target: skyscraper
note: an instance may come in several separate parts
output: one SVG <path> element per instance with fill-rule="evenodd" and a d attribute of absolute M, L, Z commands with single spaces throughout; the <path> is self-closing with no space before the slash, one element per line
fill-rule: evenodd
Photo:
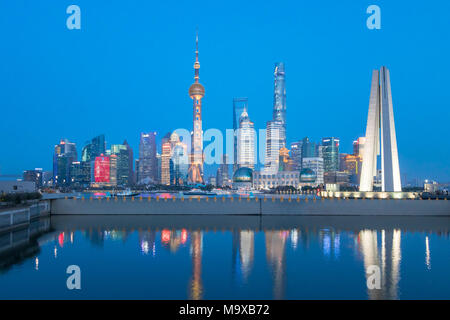
<path fill-rule="evenodd" d="M 54 184 L 58 186 L 65 186 L 70 185 L 71 180 L 70 177 L 70 169 L 72 162 L 77 161 L 77 155 L 76 144 L 70 142 L 66 139 L 62 139 L 59 144 L 55 145 L 54 151 L 53 162 L 53 172 Z"/>
<path fill-rule="evenodd" d="M 128 155 L 128 171 L 129 169 L 128 176 L 128 185 L 133 185 L 135 182 L 135 176 L 133 168 L 133 164 L 134 160 L 133 150 L 126 140 L 123 143 L 123 145 L 125 145 Z"/>
<path fill-rule="evenodd" d="M 239 168 L 238 163 L 238 143 L 237 132 L 239 128 L 239 124 L 240 118 L 241 115 L 245 108 L 246 109 L 248 113 L 248 98 L 234 98 L 233 101 L 233 119 L 234 141 L 234 147 L 233 168 L 233 173 Z"/>
<path fill-rule="evenodd" d="M 385 67 L 381 67 L 381 70 L 373 70 L 369 107 L 363 156 L 360 186 L 360 191 L 373 191 L 374 178 L 377 174 L 377 156 L 381 151 L 381 187 L 382 191 L 401 191 L 401 185 L 399 165 L 393 109 L 389 70 Z"/>
<path fill-rule="evenodd" d="M 354 156 L 358 156 L 362 157 L 363 155 L 364 149 L 365 137 L 360 137 L 355 141 L 353 143 L 353 154 Z"/>
<path fill-rule="evenodd" d="M 170 133 L 169 133 L 162 139 L 161 156 L 161 184 L 166 185 L 170 185 L 170 162 L 172 149 L 170 139 Z"/>
<path fill-rule="evenodd" d="M 101 155 L 106 153 L 106 145 L 104 133 L 100 135 L 95 137 L 86 143 L 82 150 L 82 154 L 80 166 L 81 168 L 80 183 L 86 185 L 94 181 L 93 175 L 95 158 Z"/>
<path fill-rule="evenodd" d="M 170 141 L 171 145 L 170 172 L 170 183 L 173 185 L 182 185 L 187 183 L 189 163 L 188 154 L 188 145 L 181 141 L 179 136 L 175 133 L 172 133 Z"/>
<path fill-rule="evenodd" d="M 27 181 L 34 182 L 36 187 L 37 188 L 41 188 L 43 185 L 43 169 L 41 168 L 37 168 L 33 170 L 27 170 L 23 172 L 23 181 Z"/>
<path fill-rule="evenodd" d="M 266 151 L 264 168 L 264 172 L 271 174 L 278 172 L 279 151 L 282 147 L 281 138 L 282 125 L 281 121 L 268 121 L 266 128 Z"/>
<path fill-rule="evenodd" d="M 300 171 L 302 166 L 302 141 L 299 141 L 291 143 L 291 149 L 290 151 L 291 155 L 290 155 L 292 160 L 293 166 L 292 170 L 295 171 Z"/>
<path fill-rule="evenodd" d="M 222 164 L 219 165 L 216 176 L 217 186 L 221 187 L 229 185 L 229 171 L 228 156 L 229 155 L 225 154 L 223 156 L 223 160 Z"/>
<path fill-rule="evenodd" d="M 338 138 L 332 137 L 327 137 L 322 139 L 322 142 L 323 150 L 322 150 L 324 162 L 324 172 L 340 171 L 339 170 L 339 144 L 340 140 Z"/>
<path fill-rule="evenodd" d="M 111 156 L 111 165 L 112 171 L 114 170 L 113 163 L 116 160 L 116 170 L 115 172 L 117 176 L 113 177 L 113 171 L 111 174 L 111 180 L 116 179 L 117 185 L 129 185 L 130 179 L 130 170 L 129 165 L 130 167 L 129 151 L 128 146 L 124 144 L 115 144 L 111 146 L 111 155 L 116 157 L 114 160 Z"/>
<path fill-rule="evenodd" d="M 273 114 L 272 120 L 267 122 L 266 131 L 266 154 L 264 172 L 269 173 L 275 173 L 278 171 L 279 149 L 286 147 L 286 99 L 285 76 L 285 71 L 284 62 L 275 63 L 274 80 L 274 91 Z"/>
<path fill-rule="evenodd" d="M 109 184 L 110 182 L 110 157 L 108 156 L 104 156 L 102 153 L 101 155 L 95 158 L 94 169 L 94 179 L 95 183 L 102 184 Z"/>
<path fill-rule="evenodd" d="M 285 67 L 283 61 L 275 64 L 274 79 L 274 94 L 273 117 L 273 121 L 280 121 L 282 129 L 280 133 L 280 148 L 286 147 L 286 98 L 285 75 Z"/>
<path fill-rule="evenodd" d="M 238 148 L 238 166 L 243 167 L 254 168 L 255 164 L 255 135 L 254 124 L 250 120 L 246 109 L 244 108 L 239 120 L 239 128 L 237 136 Z"/>
<path fill-rule="evenodd" d="M 110 164 L 110 181 L 109 181 L 112 186 L 117 186 L 119 178 L 118 175 L 118 166 L 119 164 L 118 159 L 118 155 L 116 154 L 112 154 L 109 156 Z"/>
<path fill-rule="evenodd" d="M 106 148 L 105 135 L 103 134 L 93 138 L 91 143 L 92 145 L 91 153 L 91 157 L 92 159 L 96 157 L 106 153 Z"/>
<path fill-rule="evenodd" d="M 301 142 L 302 142 L 301 145 L 302 152 L 301 150 L 302 158 L 322 157 L 322 155 L 318 153 L 319 149 L 317 147 L 316 143 L 312 141 L 307 137 L 304 137 Z"/>
<path fill-rule="evenodd" d="M 195 50 L 196 59 L 194 64 L 195 74 L 194 78 L 195 82 L 189 87 L 189 95 L 193 101 L 193 127 L 191 155 L 191 159 L 189 171 L 189 183 L 204 183 L 203 174 L 203 142 L 202 119 L 202 103 L 201 101 L 205 94 L 205 89 L 199 82 L 199 74 L 200 64 L 198 58 L 198 34 L 196 37 L 196 52 Z"/>
<path fill-rule="evenodd" d="M 138 170 L 139 179 L 138 184 L 146 184 L 155 183 L 158 181 L 157 176 L 158 176 L 157 169 L 158 171 L 156 156 L 156 132 L 151 132 L 147 133 L 141 133 L 140 139 L 139 152 L 139 166 Z"/>

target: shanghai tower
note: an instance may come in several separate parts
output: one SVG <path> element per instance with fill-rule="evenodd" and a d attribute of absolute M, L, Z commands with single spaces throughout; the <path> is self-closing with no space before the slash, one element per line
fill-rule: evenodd
<path fill-rule="evenodd" d="M 266 151 L 264 169 L 266 173 L 276 173 L 278 170 L 279 150 L 286 147 L 286 98 L 285 75 L 285 67 L 283 62 L 275 63 L 274 80 L 274 90 L 273 113 L 272 120 L 267 122 L 266 129 Z"/>
<path fill-rule="evenodd" d="M 273 117 L 273 121 L 277 121 L 281 123 L 282 128 L 280 134 L 280 148 L 286 147 L 286 98 L 285 75 L 285 67 L 283 61 L 275 64 L 274 79 L 274 94 Z"/>
<path fill-rule="evenodd" d="M 202 105 L 201 101 L 205 94 L 205 89 L 199 82 L 199 74 L 200 64 L 198 58 L 198 34 L 196 37 L 196 52 L 195 50 L 196 59 L 194 65 L 195 74 L 194 78 L 194 82 L 189 89 L 189 95 L 193 101 L 193 126 L 191 155 L 188 179 L 190 183 L 203 183 L 203 142 L 202 119 Z"/>

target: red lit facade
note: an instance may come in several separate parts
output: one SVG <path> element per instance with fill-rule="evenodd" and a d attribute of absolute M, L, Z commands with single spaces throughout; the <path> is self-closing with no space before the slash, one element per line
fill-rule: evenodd
<path fill-rule="evenodd" d="M 94 172 L 95 182 L 98 183 L 106 183 L 110 182 L 110 157 L 101 155 L 101 156 L 95 158 L 95 163 Z"/>

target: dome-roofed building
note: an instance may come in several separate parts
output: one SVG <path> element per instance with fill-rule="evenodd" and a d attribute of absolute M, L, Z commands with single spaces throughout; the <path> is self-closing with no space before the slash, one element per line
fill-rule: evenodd
<path fill-rule="evenodd" d="M 301 170 L 300 175 L 300 182 L 303 183 L 313 183 L 315 182 L 317 177 L 315 172 L 311 169 L 309 168 L 305 168 Z"/>
<path fill-rule="evenodd" d="M 250 168 L 246 167 L 242 167 L 237 170 L 236 171 L 233 176 L 233 187 L 234 187 L 238 189 L 250 189 L 252 185 L 253 177 L 253 170 Z"/>

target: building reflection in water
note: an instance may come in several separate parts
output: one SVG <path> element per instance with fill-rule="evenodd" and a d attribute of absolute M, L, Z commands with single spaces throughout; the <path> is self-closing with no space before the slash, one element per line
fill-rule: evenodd
<path fill-rule="evenodd" d="M 151 231 L 139 231 L 138 236 L 140 251 L 143 255 L 147 255 L 151 252 L 152 257 L 156 257 L 156 246 L 155 242 L 156 238 L 156 233 L 157 232 L 149 230 Z"/>
<path fill-rule="evenodd" d="M 172 231 L 167 229 L 163 229 L 161 232 L 161 242 L 163 246 L 164 247 L 169 249 L 171 253 L 174 253 L 179 249 L 180 245 L 184 245 L 186 243 L 188 236 L 187 230 L 185 229 Z"/>
<path fill-rule="evenodd" d="M 289 231 L 285 230 L 280 230 L 276 231 L 265 231 L 266 254 L 266 258 L 268 263 L 272 270 L 273 276 L 273 295 L 274 299 L 283 299 L 285 291 L 286 281 L 286 256 L 285 252 L 286 240 L 289 235 Z"/>
<path fill-rule="evenodd" d="M 425 263 L 426 265 L 428 270 L 431 270 L 431 257 L 429 245 L 429 238 L 430 237 L 426 236 L 425 241 Z"/>
<path fill-rule="evenodd" d="M 292 249 L 295 251 L 297 249 L 298 243 L 298 230 L 296 229 L 292 229 L 290 232 L 290 238 Z"/>
<path fill-rule="evenodd" d="M 322 248 L 322 252 L 326 258 L 332 258 L 339 259 L 340 251 L 340 234 L 331 229 L 321 229 L 319 232 L 319 238 L 321 242 Z"/>
<path fill-rule="evenodd" d="M 254 231 L 248 230 L 234 230 L 232 233 L 232 279 L 235 280 L 236 278 L 236 274 L 239 274 L 238 280 L 246 283 L 251 272 L 253 266 L 254 256 Z"/>
<path fill-rule="evenodd" d="M 382 230 L 380 243 L 378 243 L 378 233 L 374 230 L 363 230 L 359 232 L 358 239 L 359 249 L 363 257 L 366 279 L 372 274 L 366 272 L 371 265 L 375 265 L 379 267 L 381 272 L 381 289 L 367 289 L 369 299 L 398 299 L 398 285 L 400 278 L 401 248 L 401 231 L 397 229 L 393 230 Z"/>
<path fill-rule="evenodd" d="M 189 298 L 193 300 L 198 300 L 202 299 L 203 295 L 203 286 L 201 277 L 202 267 L 202 261 L 203 239 L 202 231 L 195 231 L 191 233 L 191 244 L 190 251 L 192 262 L 192 274 L 190 284 Z"/>

